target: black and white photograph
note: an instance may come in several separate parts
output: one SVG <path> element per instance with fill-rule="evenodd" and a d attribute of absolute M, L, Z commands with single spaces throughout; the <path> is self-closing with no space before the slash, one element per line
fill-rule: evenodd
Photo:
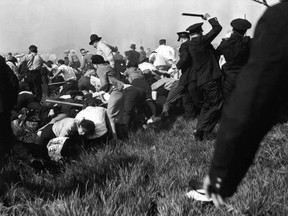
<path fill-rule="evenodd" d="M 6 215 L 133 216 L 283 216 L 288 213 L 288 0 L 75 0 L 0 0 L 0 215 Z"/>

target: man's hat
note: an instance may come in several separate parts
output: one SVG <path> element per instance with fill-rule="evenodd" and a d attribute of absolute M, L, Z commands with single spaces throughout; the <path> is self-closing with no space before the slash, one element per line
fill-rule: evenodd
<path fill-rule="evenodd" d="M 190 34 L 195 33 L 197 33 L 203 31 L 202 28 L 203 22 L 201 23 L 197 23 L 190 26 L 186 29 L 187 32 L 188 30 Z"/>
<path fill-rule="evenodd" d="M 98 35 L 97 34 L 93 34 L 90 36 L 90 40 L 89 45 L 91 45 L 96 41 L 100 41 L 102 37 L 98 37 Z"/>
<path fill-rule="evenodd" d="M 251 24 L 248 20 L 240 18 L 236 19 L 234 19 L 230 24 L 234 29 L 239 30 L 243 30 L 241 31 L 245 30 L 244 31 L 251 28 L 252 25 Z"/>
<path fill-rule="evenodd" d="M 136 45 L 135 44 L 131 44 L 130 47 L 132 49 L 136 49 Z"/>
<path fill-rule="evenodd" d="M 180 41 L 181 38 L 189 38 L 189 32 L 184 31 L 182 32 L 177 32 L 178 36 L 178 40 L 176 41 Z"/>

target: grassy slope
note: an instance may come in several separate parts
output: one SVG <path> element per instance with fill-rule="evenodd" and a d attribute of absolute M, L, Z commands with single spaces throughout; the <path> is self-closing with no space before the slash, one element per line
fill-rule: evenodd
<path fill-rule="evenodd" d="M 288 136 L 287 132 L 288 126 L 282 125 L 277 126 L 268 134 L 263 143 L 254 166 L 250 170 L 235 196 L 227 201 L 227 206 L 219 209 L 196 202 L 185 197 L 185 193 L 189 191 L 188 181 L 192 178 L 201 180 L 207 172 L 213 149 L 213 142 L 195 142 L 191 134 L 196 122 L 185 122 L 180 116 L 170 130 L 158 132 L 150 131 L 137 131 L 127 143 L 118 143 L 116 147 L 107 146 L 103 149 L 96 152 L 83 153 L 80 161 L 68 164 L 60 174 L 36 173 L 27 165 L 11 162 L 5 170 L 4 175 L 8 184 L 8 190 L 5 199 L 9 207 L 0 207 L 0 214 L 15 215 L 133 215 L 155 215 L 156 211 L 160 215 L 272 215 L 288 215 Z M 231 207 L 235 210 L 229 212 Z"/>

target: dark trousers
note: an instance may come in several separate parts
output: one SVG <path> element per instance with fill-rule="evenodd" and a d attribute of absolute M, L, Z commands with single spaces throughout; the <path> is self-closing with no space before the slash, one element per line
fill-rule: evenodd
<path fill-rule="evenodd" d="M 123 118 L 123 124 L 129 126 L 130 123 L 134 116 L 136 106 L 139 109 L 144 108 L 143 105 L 144 103 L 145 105 L 146 96 L 146 92 L 143 90 L 139 88 L 133 87 L 135 86 L 130 86 L 124 90 L 125 92 L 126 97 L 125 100 Z"/>
<path fill-rule="evenodd" d="M 213 129 L 217 123 L 220 117 L 222 105 L 223 105 L 223 98 L 221 88 L 221 80 L 217 79 L 204 84 L 203 85 L 199 87 L 203 96 L 203 105 L 200 114 L 198 118 L 198 122 L 196 128 L 198 131 L 202 131 L 206 133 L 211 133 Z"/>
<path fill-rule="evenodd" d="M 47 145 L 51 139 L 55 138 L 56 136 L 53 131 L 52 129 L 53 125 L 54 124 L 50 124 L 46 126 L 42 131 L 40 138 L 39 144 L 43 146 L 47 146 Z"/>
<path fill-rule="evenodd" d="M 42 95 L 42 80 L 41 71 L 40 69 L 38 70 L 34 70 L 28 71 L 27 76 L 27 77 L 26 81 L 36 98 L 37 101 L 41 101 Z"/>
<path fill-rule="evenodd" d="M 79 90 L 78 87 L 78 82 L 75 80 L 70 80 L 72 81 L 67 81 L 67 83 L 63 84 L 63 88 L 61 92 L 60 91 L 60 95 L 64 95 L 69 94 L 70 91 L 73 90 Z"/>
<path fill-rule="evenodd" d="M 227 103 L 227 102 L 229 99 L 236 86 L 237 75 L 236 77 L 236 75 L 228 76 L 226 74 L 225 80 L 223 84 L 223 94 L 225 103 Z"/>
<path fill-rule="evenodd" d="M 86 76 L 82 76 L 78 81 L 78 87 L 80 91 L 85 90 L 89 91 L 90 90 L 94 92 L 96 91 L 95 87 L 90 83 L 90 78 Z"/>

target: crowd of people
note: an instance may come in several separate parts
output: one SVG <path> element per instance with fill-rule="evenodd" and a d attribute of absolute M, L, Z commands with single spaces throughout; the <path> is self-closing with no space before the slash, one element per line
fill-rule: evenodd
<path fill-rule="evenodd" d="M 117 47 L 109 44 L 96 34 L 91 34 L 89 44 L 95 49 L 93 54 L 83 48 L 79 50 L 83 58 L 78 57 L 75 50 L 65 50 L 62 59 L 44 61 L 38 53 L 38 47 L 34 45 L 29 46 L 29 53 L 17 58 L 10 53 L 6 57 L 5 69 L 10 68 L 19 83 L 19 90 L 17 102 L 12 108 L 12 115 L 11 119 L 16 127 L 23 123 L 23 116 L 30 120 L 38 122 L 37 134 L 39 138 L 39 144 L 45 148 L 51 145 L 56 138 L 67 137 L 81 143 L 96 143 L 106 141 L 111 138 L 115 140 L 125 140 L 129 138 L 129 132 L 141 128 L 147 129 L 149 126 L 162 121 L 177 113 L 183 114 L 185 120 L 198 118 L 197 128 L 193 133 L 196 140 L 212 139 L 212 132 L 220 117 L 223 103 L 234 89 L 236 77 L 248 60 L 250 48 L 250 37 L 244 35 L 251 25 L 246 19 L 236 19 L 231 22 L 233 32 L 230 37 L 224 38 L 219 47 L 215 49 L 211 43 L 220 32 L 222 28 L 216 18 L 209 19 L 209 14 L 204 14 L 203 19 L 208 20 L 212 27 L 210 32 L 203 34 L 202 23 L 198 23 L 177 34 L 180 47 L 178 51 L 167 45 L 165 39 L 159 39 L 159 46 L 151 52 L 145 52 L 143 45 L 138 52 L 135 44 L 131 44 L 130 48 L 121 55 Z M 222 54 L 226 61 L 221 70 L 219 60 Z M 223 91 L 227 93 L 224 100 Z"/>
<path fill-rule="evenodd" d="M 177 33 L 180 47 L 178 53 L 170 46 L 166 45 L 166 39 L 160 39 L 158 47 L 151 52 L 145 52 L 143 45 L 138 52 L 135 44 L 131 44 L 130 49 L 122 56 L 117 48 L 105 42 L 96 34 L 91 34 L 89 43 L 95 50 L 95 55 L 83 48 L 79 50 L 83 59 L 78 57 L 75 50 L 65 50 L 64 57 L 56 62 L 50 61 L 45 62 L 38 53 L 38 48 L 34 45 L 29 46 L 29 53 L 17 60 L 10 52 L 6 58 L 0 57 L 1 79 L 0 110 L 1 126 L 0 130 L 6 136 L 1 136 L 1 154 L 6 153 L 13 144 L 12 129 L 8 126 L 12 121 L 20 127 L 19 113 L 30 110 L 37 114 L 35 121 L 39 122 L 37 132 L 40 138 L 39 144 L 45 148 L 51 146 L 52 141 L 60 137 L 71 140 L 75 139 L 80 143 L 91 146 L 106 142 L 110 139 L 119 140 L 129 140 L 129 132 L 139 128 L 146 128 L 175 114 L 175 110 L 182 114 L 186 120 L 197 119 L 197 125 L 193 135 L 197 141 L 201 141 L 214 138 L 214 129 L 222 114 L 222 108 L 228 106 L 228 111 L 224 112 L 223 125 L 220 129 L 219 141 L 215 143 L 221 147 L 225 143 L 242 141 L 239 137 L 243 130 L 243 136 L 248 137 L 246 129 L 240 130 L 231 137 L 224 136 L 227 130 L 237 130 L 231 125 L 239 120 L 239 125 L 246 125 L 247 122 L 251 122 L 252 114 L 257 114 L 255 124 L 261 119 L 256 110 L 248 117 L 244 112 L 253 106 L 262 106 L 262 99 L 255 96 L 266 96 L 266 90 L 260 94 L 256 88 L 264 78 L 266 83 L 275 80 L 270 75 L 263 77 L 261 73 L 255 75 L 256 85 L 249 81 L 248 72 L 244 73 L 247 77 L 242 76 L 241 82 L 237 82 L 238 78 L 249 59 L 252 40 L 245 32 L 252 27 L 248 20 L 239 18 L 231 22 L 232 31 L 216 48 L 211 44 L 223 28 L 215 17 L 211 19 L 209 14 L 205 14 L 202 18 L 210 23 L 212 28 L 209 32 L 204 34 L 202 28 L 203 23 L 196 23 Z M 223 197 L 230 196 L 235 190 L 235 184 L 231 185 L 224 179 L 231 174 L 221 174 L 224 164 L 217 147 L 218 155 L 214 157 L 208 185 L 208 194 L 220 193 Z M 259 52 L 263 39 L 267 48 L 272 48 L 262 35 L 260 27 L 256 31 L 256 36 L 255 46 L 253 40 L 254 55 L 246 71 L 257 70 L 257 67 L 265 69 L 260 56 L 264 59 L 273 56 L 276 52 L 269 55 L 264 51 Z M 256 143 L 268 129 L 268 121 L 266 125 L 255 139 Z M 224 183 L 233 189 L 227 191 L 217 186 Z M 264 17 L 262 26 L 265 22 L 274 27 L 273 23 Z M 226 145 L 226 151 L 235 153 L 235 149 L 229 150 Z M 240 181 L 243 175 L 236 178 L 236 184 Z M 271 107 L 266 103 L 263 98 L 263 103 L 267 107 Z M 235 161 L 235 166 L 240 168 L 239 164 Z M 278 28 L 283 34 L 284 28 Z M 233 94 L 235 88 L 239 89 Z M 239 118 L 235 119 L 233 113 Z M 246 95 L 244 100 L 242 93 Z"/>

